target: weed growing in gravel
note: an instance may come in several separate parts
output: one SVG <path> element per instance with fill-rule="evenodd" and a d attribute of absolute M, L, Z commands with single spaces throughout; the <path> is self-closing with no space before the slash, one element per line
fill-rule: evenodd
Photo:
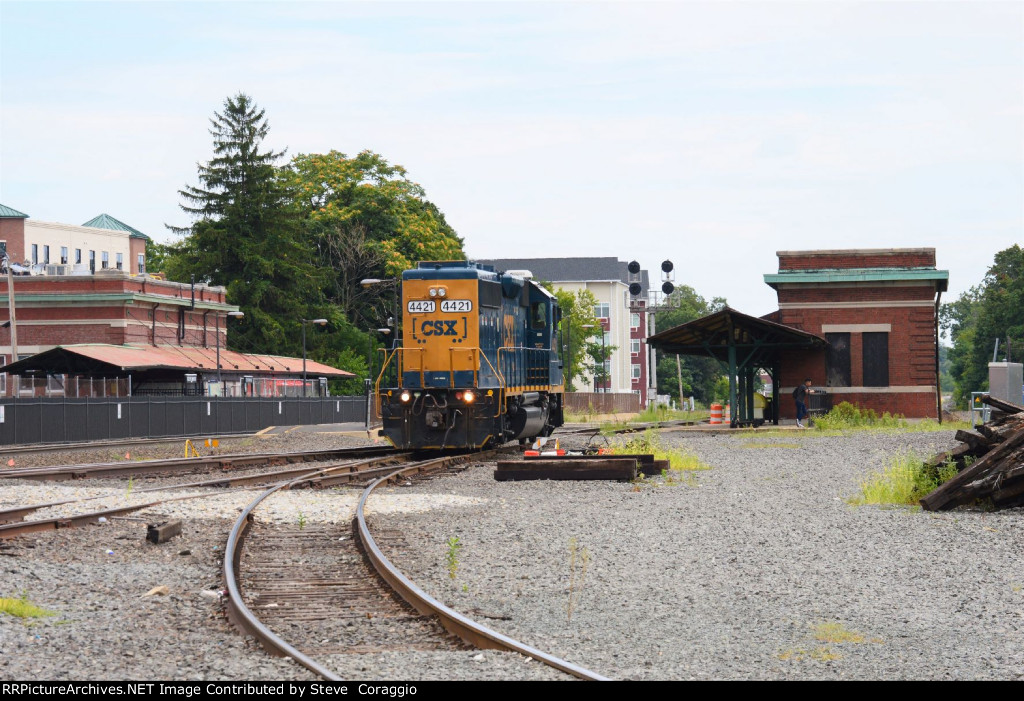
<path fill-rule="evenodd" d="M 307 519 L 305 515 L 302 511 L 298 511 L 298 525 L 300 530 L 303 530 L 307 522 Z"/>
<path fill-rule="evenodd" d="M 926 419 L 916 422 L 909 422 L 900 414 L 892 415 L 885 411 L 880 417 L 873 409 L 862 410 L 857 406 L 848 402 L 843 402 L 831 409 L 828 413 L 813 420 L 813 425 L 816 430 L 825 432 L 876 431 L 893 433 L 914 432 L 928 432 L 945 431 L 971 428 L 967 422 L 946 422 L 941 424 L 931 419 Z"/>
<path fill-rule="evenodd" d="M 590 554 L 586 547 L 580 548 L 576 536 L 569 539 L 569 549 L 570 557 L 569 568 L 570 572 L 567 609 L 567 619 L 571 624 L 572 613 L 578 603 L 580 594 L 583 588 L 590 560 Z"/>
<path fill-rule="evenodd" d="M 126 489 L 125 500 L 129 499 L 134 486 L 134 475 L 130 475 L 129 478 Z"/>
<path fill-rule="evenodd" d="M 668 460 L 670 465 L 670 472 L 677 473 L 708 470 L 712 467 L 704 463 L 695 455 L 680 448 L 671 448 L 664 445 L 660 437 L 655 431 L 648 429 L 642 434 L 637 434 L 626 440 L 619 440 L 612 444 L 610 450 L 612 454 L 626 455 L 631 454 L 653 454 L 656 460 Z"/>
<path fill-rule="evenodd" d="M 926 468 L 923 460 L 912 452 L 895 455 L 882 471 L 874 473 L 861 483 L 861 494 L 849 500 L 852 504 L 895 504 L 916 505 L 925 496 L 957 474 L 956 464 L 949 460 L 937 470 Z"/>
<path fill-rule="evenodd" d="M 27 592 L 23 592 L 20 598 L 0 598 L 0 612 L 24 619 L 29 618 L 39 618 L 57 616 L 56 612 L 50 611 L 36 606 L 28 601 Z"/>
<path fill-rule="evenodd" d="M 450 579 L 455 580 L 458 568 L 458 556 L 462 546 L 458 537 L 452 536 L 447 541 L 447 545 L 446 562 L 448 574 Z"/>
<path fill-rule="evenodd" d="M 822 622 L 814 626 L 814 638 L 820 642 L 831 643 L 863 643 L 865 639 L 863 634 L 857 632 L 846 628 L 842 623 L 836 622 Z"/>
<path fill-rule="evenodd" d="M 819 646 L 808 651 L 804 649 L 791 649 L 785 650 L 777 654 L 778 659 L 785 661 L 800 661 L 806 658 L 822 661 L 833 661 L 841 659 L 841 655 L 830 648 L 826 646 Z"/>

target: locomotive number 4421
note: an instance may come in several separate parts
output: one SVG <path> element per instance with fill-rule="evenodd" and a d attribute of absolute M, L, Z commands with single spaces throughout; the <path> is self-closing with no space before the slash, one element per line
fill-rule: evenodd
<path fill-rule="evenodd" d="M 410 300 L 408 303 L 408 311 L 411 313 L 431 313 L 436 310 L 435 301 L 431 300 L 424 301 L 420 300 Z"/>
<path fill-rule="evenodd" d="M 471 300 L 448 299 L 441 301 L 441 312 L 468 312 L 472 311 L 473 305 Z"/>

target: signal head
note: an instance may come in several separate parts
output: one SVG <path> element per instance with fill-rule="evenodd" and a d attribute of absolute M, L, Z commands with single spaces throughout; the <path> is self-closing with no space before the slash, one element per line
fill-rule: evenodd
<path fill-rule="evenodd" d="M 669 281 L 665 281 L 662 286 L 662 290 L 665 295 L 670 295 L 674 291 L 674 287 L 673 283 Z"/>
<path fill-rule="evenodd" d="M 637 296 L 642 292 L 642 288 L 641 284 L 637 282 L 634 282 L 629 285 L 629 291 L 632 296 Z"/>
<path fill-rule="evenodd" d="M 674 268 L 673 263 L 668 260 L 664 260 L 661 265 L 661 270 L 666 273 L 671 272 Z"/>
<path fill-rule="evenodd" d="M 627 268 L 630 274 L 638 274 L 640 271 L 640 264 L 636 261 L 632 261 L 628 263 Z"/>

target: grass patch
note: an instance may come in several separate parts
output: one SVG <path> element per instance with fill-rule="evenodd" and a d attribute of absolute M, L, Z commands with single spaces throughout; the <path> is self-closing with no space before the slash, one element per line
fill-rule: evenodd
<path fill-rule="evenodd" d="M 912 452 L 907 452 L 893 457 L 881 472 L 875 472 L 861 483 L 861 493 L 848 501 L 854 504 L 891 504 L 916 505 L 925 496 L 957 474 L 956 464 L 951 461 L 946 462 L 937 469 L 927 469 L 922 459 Z"/>
<path fill-rule="evenodd" d="M 682 448 L 666 447 L 660 436 L 651 428 L 640 434 L 635 434 L 624 440 L 619 440 L 612 444 L 610 452 L 614 454 L 653 454 L 655 460 L 668 460 L 671 471 L 697 471 L 708 470 L 712 467 L 704 463 L 694 454 L 689 452 Z"/>
<path fill-rule="evenodd" d="M 56 612 L 50 611 L 39 607 L 28 601 L 27 594 L 23 593 L 20 598 L 0 598 L 0 612 L 23 619 L 48 617 L 57 616 Z"/>
<path fill-rule="evenodd" d="M 858 632 L 846 628 L 842 623 L 836 622 L 822 622 L 814 626 L 814 636 L 817 641 L 827 643 L 863 643 L 865 639 L 864 635 Z"/>
<path fill-rule="evenodd" d="M 800 661 L 806 659 L 812 659 L 820 661 L 835 661 L 841 659 L 841 655 L 830 648 L 826 646 L 819 646 L 810 650 L 800 649 L 791 649 L 785 650 L 777 654 L 778 659 L 785 661 Z"/>
<path fill-rule="evenodd" d="M 910 422 L 902 415 L 885 412 L 880 416 L 872 409 L 862 410 L 857 406 L 848 402 L 842 402 L 824 415 L 813 419 L 813 427 L 819 432 L 825 432 L 833 435 L 854 431 L 875 431 L 896 433 L 911 432 L 935 432 L 970 428 L 969 423 L 960 421 L 940 423 L 932 419 L 925 419 L 915 422 Z"/>

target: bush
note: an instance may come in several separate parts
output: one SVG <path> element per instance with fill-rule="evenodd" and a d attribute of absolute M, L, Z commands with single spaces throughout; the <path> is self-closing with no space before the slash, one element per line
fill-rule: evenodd
<path fill-rule="evenodd" d="M 850 501 L 859 504 L 895 504 L 916 505 L 925 496 L 957 474 L 956 463 L 949 461 L 941 465 L 936 469 L 927 467 L 922 459 L 912 453 L 904 453 L 894 457 L 882 471 L 874 473 L 861 483 L 861 494 Z"/>

